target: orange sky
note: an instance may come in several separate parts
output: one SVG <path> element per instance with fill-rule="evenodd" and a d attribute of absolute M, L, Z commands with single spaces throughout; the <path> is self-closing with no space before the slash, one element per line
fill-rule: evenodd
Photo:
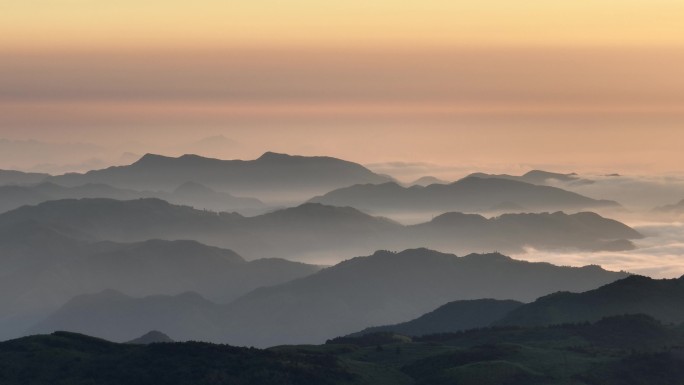
<path fill-rule="evenodd" d="M 87 141 L 106 147 L 108 162 L 124 151 L 179 152 L 181 143 L 220 133 L 240 143 L 240 147 L 205 150 L 209 156 L 250 157 L 269 149 L 310 154 L 326 153 L 370 164 L 397 160 L 503 171 L 537 165 L 568 169 L 649 172 L 676 172 L 684 160 L 678 145 L 684 141 L 684 3 L 680 0 L 574 0 L 388 1 L 320 1 L 124 0 L 107 2 L 86 0 L 12 0 L 0 2 L 0 138 L 70 142 Z M 0 158 L 0 167 L 32 167 L 29 160 L 10 164 Z M 73 163 L 94 156 L 85 154 L 60 162 Z"/>
<path fill-rule="evenodd" d="M 528 0 L 521 2 L 502 0 L 457 1 L 451 0 L 422 0 L 418 1 L 376 0 L 367 1 L 353 0 L 288 0 L 231 1 L 215 0 L 122 0 L 109 2 L 86 0 L 5 0 L 0 6 L 1 24 L 0 44 L 21 49 L 75 47 L 106 49 L 113 47 L 185 47 L 239 45 L 249 46 L 310 45 L 328 47 L 342 45 L 372 45 L 400 47 L 459 45 L 629 45 L 681 45 L 684 41 L 684 3 L 678 0 Z"/>

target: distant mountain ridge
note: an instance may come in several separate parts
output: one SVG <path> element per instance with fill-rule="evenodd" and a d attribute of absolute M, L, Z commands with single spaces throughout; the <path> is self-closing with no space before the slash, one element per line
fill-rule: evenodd
<path fill-rule="evenodd" d="M 421 211 L 440 211 L 485 212 L 498 205 L 505 203 L 518 205 L 534 211 L 578 210 L 605 207 L 620 207 L 616 201 L 597 200 L 555 187 L 537 185 L 520 181 L 496 178 L 468 177 L 447 185 L 433 184 L 425 187 L 419 186 L 403 187 L 396 183 L 391 182 L 377 185 L 369 184 L 345 187 L 311 199 L 312 202 L 341 206 L 350 206 L 369 211 L 383 213 Z"/>
<path fill-rule="evenodd" d="M 246 217 L 233 213 L 215 213 L 170 204 L 162 200 L 146 199 L 123 201 L 105 199 L 54 200 L 34 206 L 26 206 L 0 215 L 0 226 L 32 220 L 42 223 L 58 224 L 88 234 L 96 239 L 123 242 L 138 242 L 150 239 L 192 239 L 207 244 L 231 249 L 248 259 L 271 257 L 302 260 L 310 258 L 337 258 L 367 253 L 375 250 L 420 247 L 427 245 L 453 252 L 492 251 L 520 252 L 524 247 L 596 250 L 623 250 L 635 247 L 629 240 L 641 238 L 641 234 L 621 223 L 591 213 L 565 214 L 561 213 L 512 214 L 490 219 L 477 215 L 448 213 L 422 224 L 405 226 L 385 218 L 372 216 L 350 207 L 336 207 L 310 203 L 253 217 Z"/>
<path fill-rule="evenodd" d="M 116 187 L 140 190 L 156 190 L 171 191 L 183 183 L 193 181 L 212 188 L 232 193 L 261 198 L 265 195 L 276 199 L 278 195 L 305 195 L 313 192 L 320 193 L 344 186 L 361 183 L 381 183 L 389 181 L 387 177 L 376 174 L 359 164 L 330 157 L 308 157 L 266 152 L 256 160 L 224 160 L 209 158 L 188 154 L 176 158 L 152 154 L 146 154 L 138 161 L 130 165 L 90 171 L 84 174 L 67 174 L 50 178 L 50 181 L 67 186 L 76 186 L 88 183 L 105 183 Z"/>
<path fill-rule="evenodd" d="M 303 278 L 279 285 L 260 288 L 226 305 L 216 305 L 195 295 L 185 294 L 178 298 L 166 296 L 162 297 L 130 298 L 119 294 L 104 293 L 76 298 L 34 328 L 30 332 L 48 332 L 54 330 L 67 330 L 85 333 L 117 341 L 127 341 L 151 329 L 163 330 L 176 340 L 196 339 L 250 346 L 267 346 L 296 343 L 315 343 L 360 330 L 373 325 L 389 324 L 415 318 L 448 302 L 458 300 L 488 298 L 528 301 L 557 290 L 585 291 L 622 278 L 628 274 L 605 271 L 598 267 L 573 268 L 517 261 L 499 254 L 457 256 L 424 249 L 416 249 L 396 253 L 381 251 L 366 257 L 357 257 Z M 186 317 L 198 317 L 202 326 L 198 328 Z M 180 316 L 170 315 L 172 311 Z"/>
<path fill-rule="evenodd" d="M 13 185 L 19 185 L 32 184 L 39 183 L 44 181 L 52 175 L 44 173 L 34 173 L 11 170 L 0 170 L 0 186 Z"/>
<path fill-rule="evenodd" d="M 425 176 L 420 178 L 419 178 L 414 181 L 407 184 L 409 186 L 416 185 L 423 186 L 427 186 L 433 184 L 448 184 L 449 182 L 445 180 L 432 176 Z"/>
<path fill-rule="evenodd" d="M 80 294 L 97 292 L 107 289 L 115 289 L 134 296 L 143 296 L 155 294 L 176 294 L 193 290 L 214 301 L 226 303 L 256 288 L 285 282 L 317 272 L 321 267 L 278 259 L 261 259 L 248 262 L 233 251 L 204 245 L 194 241 L 175 241 L 151 240 L 134 243 L 121 243 L 96 240 L 82 236 L 77 232 L 35 222 L 27 222 L 5 227 L 0 225 L 0 339 L 15 336 L 26 328 L 26 324 L 46 316 L 71 298 Z"/>
<path fill-rule="evenodd" d="M 669 214 L 673 214 L 678 215 L 684 214 L 684 199 L 683 199 L 677 203 L 656 207 L 656 208 L 652 210 L 657 213 Z"/>
<path fill-rule="evenodd" d="M 172 203 L 191 206 L 200 209 L 205 209 L 217 211 L 233 211 L 245 213 L 262 213 L 267 210 L 267 206 L 256 198 L 237 197 L 227 193 L 215 191 L 205 186 L 195 182 L 185 182 L 171 192 L 153 191 L 140 191 L 118 188 L 103 184 L 96 184 L 92 183 L 71 187 L 66 187 L 50 182 L 44 182 L 36 185 L 12 186 L 0 186 L 0 213 L 21 207 L 25 205 L 33 205 L 52 200 L 94 198 L 102 198 L 124 200 L 151 198 L 163 199 Z"/>
<path fill-rule="evenodd" d="M 473 173 L 467 177 L 491 178 L 512 180 L 541 185 L 546 185 L 552 182 L 562 182 L 572 184 L 592 184 L 594 181 L 587 179 L 580 178 L 577 173 L 559 173 L 540 170 L 532 170 L 520 176 L 515 176 L 507 174 L 501 174 Z"/>

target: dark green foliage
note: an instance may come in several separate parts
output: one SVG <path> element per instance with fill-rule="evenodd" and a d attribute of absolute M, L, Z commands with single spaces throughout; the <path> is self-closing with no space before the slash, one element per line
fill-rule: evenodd
<path fill-rule="evenodd" d="M 595 323 L 565 324 L 554 325 L 547 327 L 496 327 L 470 330 L 456 333 L 445 333 L 414 338 L 414 341 L 436 343 L 467 347 L 483 344 L 502 343 L 524 344 L 538 346 L 563 346 L 567 347 L 592 346 L 615 349 L 637 350 L 645 350 L 684 343 L 684 331 L 673 327 L 664 325 L 650 316 L 639 314 L 608 317 L 604 318 Z"/>
<path fill-rule="evenodd" d="M 129 385 L 184 384 L 325 385 L 440 385 L 444 384 L 475 385 L 676 385 L 684 383 L 684 348 L 684 331 L 681 326 L 664 325 L 645 315 L 627 315 L 607 318 L 595 323 L 565 324 L 548 327 L 500 327 L 421 337 L 413 339 L 390 333 L 380 333 L 334 339 L 325 345 L 280 346 L 266 350 L 194 342 L 141 345 L 118 344 L 82 335 L 64 332 L 23 338 L 0 343 L 0 385 Z"/>
<path fill-rule="evenodd" d="M 598 368 L 586 375 L 577 377 L 590 385 L 679 385 L 684 384 L 684 351 L 680 349 L 655 353 L 640 353 L 634 354 L 608 366 Z"/>
<path fill-rule="evenodd" d="M 378 332 L 376 333 L 372 333 L 354 336 L 343 337 L 339 337 L 326 341 L 326 344 L 345 345 L 354 345 L 362 347 L 373 346 L 380 346 L 386 344 L 391 344 L 411 342 L 411 338 L 390 332 Z"/>
<path fill-rule="evenodd" d="M 516 353 L 518 348 L 511 345 L 484 345 L 466 350 L 449 353 L 431 357 L 419 360 L 404 367 L 403 371 L 415 378 L 429 379 L 440 376 L 443 371 L 455 367 L 478 362 L 487 361 L 501 360 Z"/>
<path fill-rule="evenodd" d="M 111 385 L 202 384 L 260 385 L 275 384 L 327 384 L 348 383 L 354 380 L 353 376 L 343 369 L 334 356 L 326 354 L 281 353 L 250 348 L 243 348 L 194 342 L 141 345 L 114 344 L 106 341 L 72 333 L 58 332 L 51 335 L 27 337 L 0 344 L 0 382 L 4 385 L 22 384 L 79 385 L 84 384 Z"/>

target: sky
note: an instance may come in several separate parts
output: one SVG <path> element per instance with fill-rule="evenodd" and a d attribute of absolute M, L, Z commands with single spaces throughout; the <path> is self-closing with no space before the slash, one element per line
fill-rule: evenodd
<path fill-rule="evenodd" d="M 552 168 L 559 171 L 645 173 L 676 173 L 684 160 L 680 147 L 684 134 L 684 3 L 679 0 L 572 0 L 390 1 L 315 1 L 123 0 L 112 2 L 81 0 L 4 0 L 0 6 L 0 167 L 57 173 L 127 162 L 148 151 L 174 155 L 189 151 L 222 158 L 253 158 L 268 150 L 309 155 L 331 155 L 367 164 L 382 172 L 403 173 L 407 179 L 425 173 L 450 178 L 472 171 L 513 172 L 534 168 Z"/>

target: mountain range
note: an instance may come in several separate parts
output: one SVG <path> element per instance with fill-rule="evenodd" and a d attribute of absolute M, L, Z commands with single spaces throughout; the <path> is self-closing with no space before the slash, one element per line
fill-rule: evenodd
<path fill-rule="evenodd" d="M 512 311 L 495 324 L 500 325 L 535 326 L 565 323 L 594 322 L 604 317 L 625 314 L 645 314 L 666 323 L 684 323 L 684 277 L 676 279 L 654 279 L 642 276 L 631 276 L 596 289 L 580 293 L 559 292 L 542 297 L 535 301 Z"/>
<path fill-rule="evenodd" d="M 567 324 L 592 323 L 607 317 L 613 317 L 628 314 L 641 314 L 667 324 L 684 324 L 684 277 L 677 279 L 654 279 L 642 276 L 632 275 L 592 290 L 581 292 L 558 292 L 543 296 L 530 303 L 525 304 L 515 301 L 506 301 L 487 299 L 451 302 L 415 319 L 397 324 L 371 327 L 348 336 L 353 338 L 375 333 L 391 333 L 409 336 L 419 336 L 435 334 L 453 333 L 465 330 L 492 327 L 502 328 L 521 327 L 536 327 Z"/>
<path fill-rule="evenodd" d="M 400 322 L 417 317 L 445 303 L 457 300 L 488 298 L 531 301 L 543 295 L 560 290 L 585 291 L 625 277 L 625 273 L 608 272 L 594 265 L 582 268 L 560 267 L 548 264 L 517 261 L 499 254 L 469 255 L 462 258 L 421 248 L 395 253 L 381 250 L 370 256 L 354 258 L 311 275 L 282 284 L 257 289 L 223 306 L 210 302 L 196 294 L 135 298 L 110 291 L 75 298 L 29 331 L 37 333 L 65 330 L 80 332 L 117 341 L 128 341 L 150 330 L 162 330 L 175 340 L 203 340 L 250 346 L 268 346 L 290 343 L 317 343 L 333 337 L 358 331 L 370 326 Z"/>
<path fill-rule="evenodd" d="M 520 176 L 515 176 L 507 174 L 501 174 L 473 173 L 468 176 L 470 177 L 504 179 L 506 179 L 540 185 L 546 185 L 560 182 L 572 185 L 581 185 L 594 183 L 593 180 L 581 178 L 575 173 L 558 173 L 539 170 L 532 170 Z"/>
<path fill-rule="evenodd" d="M 663 214 L 680 215 L 684 214 L 684 199 L 677 203 L 673 204 L 666 205 L 658 207 L 653 210 L 654 212 Z"/>
<path fill-rule="evenodd" d="M 421 247 L 426 245 L 452 252 L 491 251 L 520 252 L 526 246 L 544 249 L 624 250 L 635 248 L 629 240 L 641 238 L 641 234 L 622 223 L 591 213 L 566 214 L 562 213 L 512 214 L 490 219 L 477 215 L 450 213 L 439 216 L 427 223 L 405 226 L 385 218 L 372 216 L 350 207 L 335 207 L 311 203 L 252 217 L 245 217 L 236 213 L 217 213 L 174 205 L 158 199 L 144 199 L 125 201 L 106 199 L 70 200 L 48 201 L 35 206 L 26 206 L 0 215 L 0 227 L 30 221 L 55 225 L 85 234 L 95 239 L 122 242 L 138 242 L 150 239 L 192 239 L 207 244 L 231 249 L 248 259 L 276 257 L 304 261 L 312 259 L 338 261 L 342 258 L 371 252 L 380 249 Z"/>
<path fill-rule="evenodd" d="M 478 299 L 472 300 L 453 301 L 415 319 L 392 325 L 376 326 L 367 328 L 359 332 L 352 334 L 348 337 L 353 337 L 376 333 L 390 333 L 414 337 L 442 333 L 452 333 L 460 331 L 486 327 L 498 321 L 513 310 L 525 304 L 519 301 L 509 300 Z"/>
<path fill-rule="evenodd" d="M 258 287 L 282 283 L 314 273 L 320 267 L 278 259 L 259 259 L 248 262 L 233 251 L 204 245 L 194 241 L 174 241 L 152 240 L 135 243 L 122 243 L 107 241 L 96 241 L 77 232 L 64 231 L 60 227 L 34 222 L 26 222 L 0 229 L 0 318 L 0 339 L 15 336 L 24 331 L 27 325 L 47 315 L 72 297 L 86 293 L 95 293 L 107 289 L 119 290 L 129 295 L 178 294 L 191 290 L 220 303 L 226 303 Z"/>
<path fill-rule="evenodd" d="M 0 170 L 0 186 L 10 185 L 14 185 L 33 184 L 40 183 L 46 180 L 51 175 L 42 173 L 31 173 L 12 170 Z"/>
<path fill-rule="evenodd" d="M 681 326 L 665 325 L 645 315 L 624 315 L 605 318 L 593 323 L 588 323 L 528 328 L 517 327 L 480 329 L 412 338 L 389 333 L 379 333 L 331 339 L 324 345 L 279 346 L 263 350 L 195 342 L 171 343 L 163 333 L 154 333 L 152 343 L 120 344 L 79 334 L 60 331 L 49 335 L 36 335 L 0 343 L 0 380 L 7 385 L 55 383 L 116 385 L 125 384 L 155 385 L 160 383 L 177 385 L 208 384 L 253 384 L 276 385 L 312 384 L 323 385 L 474 385 L 493 384 L 558 385 L 609 385 L 644 384 L 677 385 L 684 379 L 684 349 L 677 347 L 684 343 L 684 330 Z"/>
<path fill-rule="evenodd" d="M 171 191 L 190 180 L 216 190 L 278 202 L 293 200 L 297 201 L 303 197 L 322 193 L 338 188 L 360 183 L 384 183 L 392 178 L 376 174 L 358 164 L 330 157 L 308 157 L 266 152 L 256 160 L 223 160 L 203 157 L 196 155 L 184 155 L 176 158 L 152 154 L 147 154 L 131 165 L 111 167 L 106 169 L 95 170 L 82 174 L 67 174 L 50 178 L 49 181 L 66 186 L 77 186 L 91 183 L 106 184 L 116 187 L 136 190 Z"/>
<path fill-rule="evenodd" d="M 616 201 L 597 200 L 555 187 L 538 185 L 514 180 L 496 178 L 468 177 L 450 184 L 434 184 L 423 187 L 418 185 L 405 187 L 393 182 L 381 184 L 360 184 L 335 190 L 311 199 L 310 202 L 341 206 L 350 206 L 370 212 L 389 214 L 400 212 L 418 212 L 422 211 L 435 212 L 459 211 L 466 212 L 488 212 L 502 204 L 514 204 L 532 211 L 578 210 L 609 207 L 614 208 L 620 207 Z"/>
<path fill-rule="evenodd" d="M 192 182 L 184 183 L 171 192 L 155 191 L 139 191 L 117 188 L 104 184 L 88 184 L 71 187 L 65 187 L 49 182 L 44 182 L 36 185 L 18 185 L 0 186 L 0 213 L 21 207 L 25 205 L 33 205 L 52 200 L 92 198 L 104 198 L 122 200 L 149 198 L 159 198 L 176 204 L 190 206 L 195 208 L 215 211 L 238 212 L 245 214 L 256 214 L 265 212 L 269 209 L 264 203 L 254 198 L 237 197 L 227 193 L 215 191 L 198 183 Z"/>

